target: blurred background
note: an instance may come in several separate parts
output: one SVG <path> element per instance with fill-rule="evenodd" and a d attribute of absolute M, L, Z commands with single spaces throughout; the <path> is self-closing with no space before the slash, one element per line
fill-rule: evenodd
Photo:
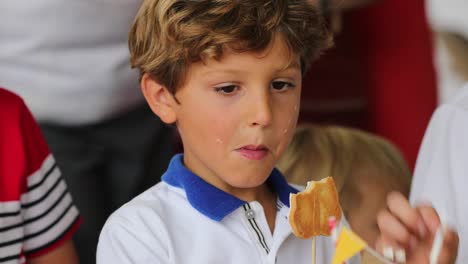
<path fill-rule="evenodd" d="M 433 37 L 427 18 L 424 0 L 407 1 L 403 0 L 380 0 L 363 7 L 341 11 L 341 30 L 336 33 L 335 47 L 324 55 L 311 69 L 305 78 L 304 93 L 301 109 L 300 122 L 309 121 L 330 124 L 339 124 L 359 128 L 376 133 L 390 140 L 400 148 L 412 168 L 414 165 L 421 140 L 431 115 L 438 102 L 437 95 L 436 75 L 433 60 Z"/>

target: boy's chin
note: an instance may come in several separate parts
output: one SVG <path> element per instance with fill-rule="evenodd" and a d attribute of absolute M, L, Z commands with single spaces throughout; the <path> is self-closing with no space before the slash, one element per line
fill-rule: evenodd
<path fill-rule="evenodd" d="M 246 189 L 255 188 L 260 186 L 265 183 L 268 178 L 270 175 L 271 171 L 267 172 L 261 172 L 257 171 L 256 173 L 246 173 L 241 175 L 236 173 L 227 179 L 227 182 L 230 186 L 241 189 Z"/>

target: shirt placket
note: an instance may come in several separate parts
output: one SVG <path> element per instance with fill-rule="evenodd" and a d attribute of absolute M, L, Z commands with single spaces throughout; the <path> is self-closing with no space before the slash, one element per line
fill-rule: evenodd
<path fill-rule="evenodd" d="M 243 216 L 251 237 L 255 240 L 255 244 L 259 247 L 257 247 L 261 253 L 262 258 L 265 262 L 270 252 L 271 240 L 272 240 L 271 235 L 269 228 L 266 224 L 266 220 L 262 209 L 260 205 L 257 202 L 247 203 L 242 206 Z"/>

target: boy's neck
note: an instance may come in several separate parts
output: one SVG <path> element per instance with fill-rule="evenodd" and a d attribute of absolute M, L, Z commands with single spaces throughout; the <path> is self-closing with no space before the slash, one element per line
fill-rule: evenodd
<path fill-rule="evenodd" d="M 257 200 L 262 206 L 264 210 L 265 216 L 271 232 L 273 235 L 275 225 L 277 206 L 276 208 L 277 200 L 277 196 L 273 189 L 267 184 L 265 183 L 261 186 L 263 186 L 263 191 L 259 191 L 259 195 L 257 196 Z"/>
<path fill-rule="evenodd" d="M 227 190 L 227 192 L 236 197 L 244 201 L 249 202 L 256 201 L 263 205 L 264 203 L 268 203 L 272 201 L 276 204 L 276 200 L 277 198 L 276 194 L 272 188 L 266 183 L 265 183 L 257 187 L 239 190 L 240 189 L 231 190 Z"/>

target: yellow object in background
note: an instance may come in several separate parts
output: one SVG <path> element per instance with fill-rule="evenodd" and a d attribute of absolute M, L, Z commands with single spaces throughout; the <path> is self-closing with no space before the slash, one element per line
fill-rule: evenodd
<path fill-rule="evenodd" d="M 332 264 L 341 264 L 363 250 L 367 247 L 367 243 L 358 236 L 353 232 L 345 227 L 342 227 L 338 237 L 335 253 Z"/>

